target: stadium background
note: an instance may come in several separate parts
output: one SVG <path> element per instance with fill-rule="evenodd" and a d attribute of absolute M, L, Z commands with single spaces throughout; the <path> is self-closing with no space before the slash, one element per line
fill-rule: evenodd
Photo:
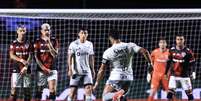
<path fill-rule="evenodd" d="M 83 26 L 88 27 L 89 35 L 88 39 L 93 42 L 94 46 L 95 56 L 95 67 L 97 72 L 100 65 L 102 57 L 103 52 L 110 46 L 107 35 L 110 30 L 114 28 L 118 29 L 122 33 L 121 40 L 127 42 L 134 42 L 139 45 L 146 48 L 150 51 L 157 47 L 157 43 L 160 36 L 166 36 L 169 46 L 174 45 L 175 41 L 175 34 L 179 33 L 183 33 L 185 35 L 187 46 L 191 48 L 194 52 L 196 57 L 197 79 L 193 81 L 193 88 L 201 88 L 201 69 L 199 68 L 201 61 L 200 57 L 201 43 L 201 19 L 191 20 L 141 20 L 132 19 L 128 20 L 122 19 L 121 20 L 115 19 L 111 20 L 111 19 L 104 20 L 94 19 L 62 19 L 46 18 L 44 19 L 40 18 L 36 18 L 4 17 L 0 17 L 0 80 L 0 99 L 8 98 L 10 91 L 10 78 L 12 69 L 12 65 L 9 59 L 8 48 L 9 50 L 9 45 L 12 41 L 12 40 L 16 39 L 16 35 L 15 31 L 17 24 L 24 24 L 28 27 L 27 38 L 29 40 L 32 42 L 38 37 L 40 32 L 39 28 L 42 23 L 47 22 L 52 26 L 53 34 L 51 34 L 59 39 L 60 46 L 59 53 L 57 61 L 57 65 L 59 69 L 58 84 L 57 94 L 60 94 L 64 89 L 68 88 L 69 81 L 66 70 L 68 66 L 67 65 L 67 50 L 69 43 L 77 38 L 77 33 L 82 25 Z M 134 59 L 134 63 L 133 67 L 134 71 L 134 80 L 130 92 L 128 96 L 129 99 L 144 99 L 149 95 L 145 92 L 149 89 L 149 85 L 146 81 L 147 66 L 142 56 L 135 54 Z M 36 63 L 33 58 L 32 64 L 33 96 L 36 89 L 36 81 L 35 83 L 36 75 Z M 102 81 L 96 93 L 97 97 L 100 98 L 104 84 L 107 79 L 109 72 L 108 68 L 106 75 Z M 146 17 L 151 15 L 128 15 L 130 16 L 141 17 Z M 112 17 L 117 15 L 109 14 L 103 17 Z M 163 18 L 163 16 L 156 15 L 152 15 L 152 18 L 156 17 Z M 121 15 L 118 17 L 126 18 L 127 15 Z M 176 17 L 188 16 L 190 15 L 179 15 Z M 100 15 L 90 15 L 90 17 L 95 17 Z M 73 14 L 70 16 L 78 16 Z M 178 94 L 178 98 L 182 96 Z M 172 17 L 171 15 L 168 16 Z"/>

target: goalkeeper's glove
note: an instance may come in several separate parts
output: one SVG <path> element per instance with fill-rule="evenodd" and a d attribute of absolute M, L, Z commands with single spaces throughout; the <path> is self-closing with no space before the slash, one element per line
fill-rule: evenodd
<path fill-rule="evenodd" d="M 147 73 L 147 82 L 150 83 L 151 79 L 151 74 L 149 73 Z"/>
<path fill-rule="evenodd" d="M 196 78 L 196 72 L 192 72 L 191 77 L 194 81 Z"/>
<path fill-rule="evenodd" d="M 153 67 L 151 63 L 148 63 L 148 73 L 152 73 L 153 69 Z"/>
<path fill-rule="evenodd" d="M 152 64 L 150 63 L 148 63 L 148 70 L 147 77 L 147 81 L 149 84 L 151 80 L 151 76 L 153 69 Z"/>

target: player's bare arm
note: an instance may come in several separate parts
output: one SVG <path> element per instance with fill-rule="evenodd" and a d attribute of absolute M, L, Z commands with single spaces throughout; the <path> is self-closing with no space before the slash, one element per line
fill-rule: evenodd
<path fill-rule="evenodd" d="M 20 72 L 21 75 L 25 74 L 27 72 L 28 66 L 27 66 L 23 67 L 23 68 Z M 28 64 L 30 64 L 31 60 L 31 56 L 32 58 L 31 53 L 29 53 L 29 56 L 27 60 Z"/>
<path fill-rule="evenodd" d="M 145 58 L 148 63 L 152 66 L 154 65 L 152 65 L 153 63 L 152 62 L 150 53 L 145 49 L 143 48 L 142 47 L 139 51 Z"/>
<path fill-rule="evenodd" d="M 99 82 L 103 79 L 105 71 L 106 65 L 107 64 L 101 64 L 101 66 L 98 72 L 97 77 L 95 84 L 93 88 L 95 90 L 99 84 Z"/>
<path fill-rule="evenodd" d="M 49 37 L 47 41 L 48 43 L 48 47 L 50 51 L 50 54 L 55 58 L 57 56 L 58 52 L 58 48 L 54 48 L 50 40 L 50 39 Z M 57 41 L 57 43 L 58 43 L 58 42 Z"/>
<path fill-rule="evenodd" d="M 10 54 L 10 58 L 16 61 L 23 63 L 24 65 L 28 65 L 28 62 L 25 60 L 16 56 L 14 53 L 15 52 L 11 50 L 9 54 Z"/>
<path fill-rule="evenodd" d="M 89 58 L 89 62 L 92 73 L 92 77 L 95 78 L 95 74 L 94 63 L 94 55 L 90 55 Z"/>
<path fill-rule="evenodd" d="M 67 73 L 68 71 L 68 76 L 71 77 L 72 75 L 72 68 L 73 58 L 73 54 L 70 54 L 69 52 L 68 57 L 68 67 L 69 65 L 68 69 Z"/>

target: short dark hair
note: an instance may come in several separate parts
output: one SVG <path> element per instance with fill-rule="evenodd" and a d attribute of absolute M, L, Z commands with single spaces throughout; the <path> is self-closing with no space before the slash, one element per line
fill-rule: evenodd
<path fill-rule="evenodd" d="M 175 37 L 183 37 L 185 36 L 181 33 L 179 33 L 175 35 L 177 36 Z"/>
<path fill-rule="evenodd" d="M 159 41 L 164 40 L 166 41 L 166 37 L 162 36 L 160 38 L 159 36 Z"/>
<path fill-rule="evenodd" d="M 85 27 L 80 27 L 80 31 L 83 30 L 84 31 L 89 30 Z"/>
<path fill-rule="evenodd" d="M 120 39 L 120 34 L 118 30 L 114 30 L 114 29 L 110 31 L 109 36 L 110 37 L 112 37 L 114 39 Z"/>
<path fill-rule="evenodd" d="M 25 28 L 27 27 L 23 24 L 19 24 L 17 27 L 17 29 L 21 28 Z"/>

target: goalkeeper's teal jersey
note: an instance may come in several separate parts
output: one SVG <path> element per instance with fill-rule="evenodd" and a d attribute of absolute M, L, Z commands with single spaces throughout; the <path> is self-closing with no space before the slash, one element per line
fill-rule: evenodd
<path fill-rule="evenodd" d="M 141 47 L 137 45 L 134 43 L 124 43 L 122 42 L 118 44 L 115 44 L 111 47 L 106 50 L 103 55 L 103 61 L 101 62 L 106 63 L 108 60 L 109 64 L 110 62 L 112 66 L 112 71 L 111 71 L 109 79 L 112 80 L 133 80 L 133 75 L 132 64 L 132 60 L 134 53 L 137 53 L 140 49 Z"/>

